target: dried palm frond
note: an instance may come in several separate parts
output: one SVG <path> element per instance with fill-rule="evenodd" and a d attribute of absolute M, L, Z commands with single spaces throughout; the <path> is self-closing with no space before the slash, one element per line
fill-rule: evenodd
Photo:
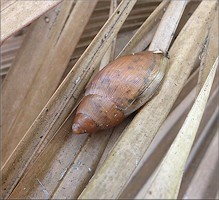
<path fill-rule="evenodd" d="M 118 1 L 116 7 L 116 0 L 107 1 L 103 0 L 91 1 L 40 1 L 34 6 L 34 1 L 3 1 L 1 12 L 3 27 L 1 38 L 4 42 L 1 48 L 2 63 L 1 67 L 2 85 L 2 144 L 1 148 L 2 158 L 1 170 L 2 174 L 2 198 L 40 198 L 44 199 L 79 198 L 127 198 L 131 199 L 169 197 L 174 198 L 215 198 L 218 193 L 215 182 L 218 168 L 216 152 L 218 127 L 217 120 L 219 112 L 217 108 L 218 80 L 211 77 L 212 89 L 203 82 L 216 71 L 216 66 L 211 70 L 213 64 L 218 54 L 217 40 L 218 34 L 217 1 L 157 1 L 146 0 Z M 72 120 L 75 114 L 75 110 L 84 92 L 84 88 L 98 70 L 106 65 L 110 61 L 120 56 L 145 50 L 144 49 L 169 51 L 169 65 L 162 86 L 155 96 L 141 109 L 130 116 L 119 125 L 114 128 L 91 135 L 75 135 L 71 133 Z M 186 141 L 179 139 L 181 135 L 180 129 L 190 122 L 186 117 L 192 107 L 203 101 L 202 111 L 203 117 L 200 123 L 200 114 L 196 128 L 188 145 L 182 149 L 177 149 L 176 140 L 180 145 Z M 200 89 L 205 96 L 200 95 L 194 100 Z M 189 128 L 185 133 L 189 134 L 193 129 Z M 199 186 L 206 193 L 198 191 Z M 18 34 L 7 38 L 19 30 Z M 200 175 L 206 177 L 201 182 Z M 23 14 L 17 15 L 22 8 Z M 199 112 L 193 113 L 196 118 Z M 171 176 L 166 176 L 169 170 Z M 207 170 L 211 161 L 211 168 Z M 177 170 L 172 177 L 173 170 Z M 177 152 L 177 157 L 172 153 Z M 28 11 L 29 16 L 25 17 Z"/>

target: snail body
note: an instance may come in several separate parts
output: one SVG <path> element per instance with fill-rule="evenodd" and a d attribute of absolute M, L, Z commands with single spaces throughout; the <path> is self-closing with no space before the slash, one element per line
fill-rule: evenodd
<path fill-rule="evenodd" d="M 126 117 L 146 103 L 153 95 L 159 87 L 164 76 L 166 65 L 166 58 L 161 54 L 156 54 L 147 50 L 146 52 L 139 53 L 132 55 L 122 56 L 109 64 L 99 72 L 96 75 L 86 88 L 85 94 L 77 110 L 72 128 L 74 133 L 80 134 L 81 133 L 92 133 L 115 126 L 125 119 Z"/>

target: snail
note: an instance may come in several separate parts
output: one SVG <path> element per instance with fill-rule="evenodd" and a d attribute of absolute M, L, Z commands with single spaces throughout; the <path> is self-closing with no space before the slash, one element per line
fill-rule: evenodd
<path fill-rule="evenodd" d="M 72 127 L 73 133 L 79 134 L 84 133 L 92 133 L 115 126 L 122 122 L 125 118 L 145 104 L 156 92 L 161 84 L 165 71 L 167 58 L 162 54 L 149 51 L 123 56 L 113 61 L 100 71 L 96 75 L 93 79 L 87 86 L 85 90 L 85 94 L 77 109 Z"/>

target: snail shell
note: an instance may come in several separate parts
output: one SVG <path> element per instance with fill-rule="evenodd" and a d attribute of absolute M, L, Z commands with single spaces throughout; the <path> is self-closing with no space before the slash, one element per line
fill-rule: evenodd
<path fill-rule="evenodd" d="M 121 122 L 126 117 L 146 103 L 151 98 L 158 88 L 164 76 L 167 58 L 161 54 L 156 54 L 147 50 L 146 52 L 138 53 L 133 55 L 129 55 L 121 57 L 109 64 L 98 73 L 88 85 L 86 89 L 85 94 L 77 110 L 72 128 L 74 133 L 78 134 L 85 133 L 92 133 L 115 126 Z"/>

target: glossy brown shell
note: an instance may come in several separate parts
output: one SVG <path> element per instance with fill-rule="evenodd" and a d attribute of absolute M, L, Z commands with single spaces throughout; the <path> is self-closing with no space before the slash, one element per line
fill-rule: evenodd
<path fill-rule="evenodd" d="M 155 89 L 159 86 L 164 74 L 165 62 L 164 64 L 165 57 L 161 54 L 155 54 L 152 52 L 147 51 L 140 53 L 121 57 L 109 64 L 95 76 L 86 89 L 85 96 L 79 106 L 74 121 L 73 127 L 73 132 L 78 133 L 84 133 L 86 132 L 91 133 L 103 129 L 114 126 L 121 122 L 125 117 L 136 110 L 140 106 L 132 106 L 137 99 L 143 94 L 146 94 L 150 98 L 153 94 Z M 141 105 L 143 105 L 149 98 L 145 98 Z M 153 82 L 153 87 L 150 88 Z"/>

